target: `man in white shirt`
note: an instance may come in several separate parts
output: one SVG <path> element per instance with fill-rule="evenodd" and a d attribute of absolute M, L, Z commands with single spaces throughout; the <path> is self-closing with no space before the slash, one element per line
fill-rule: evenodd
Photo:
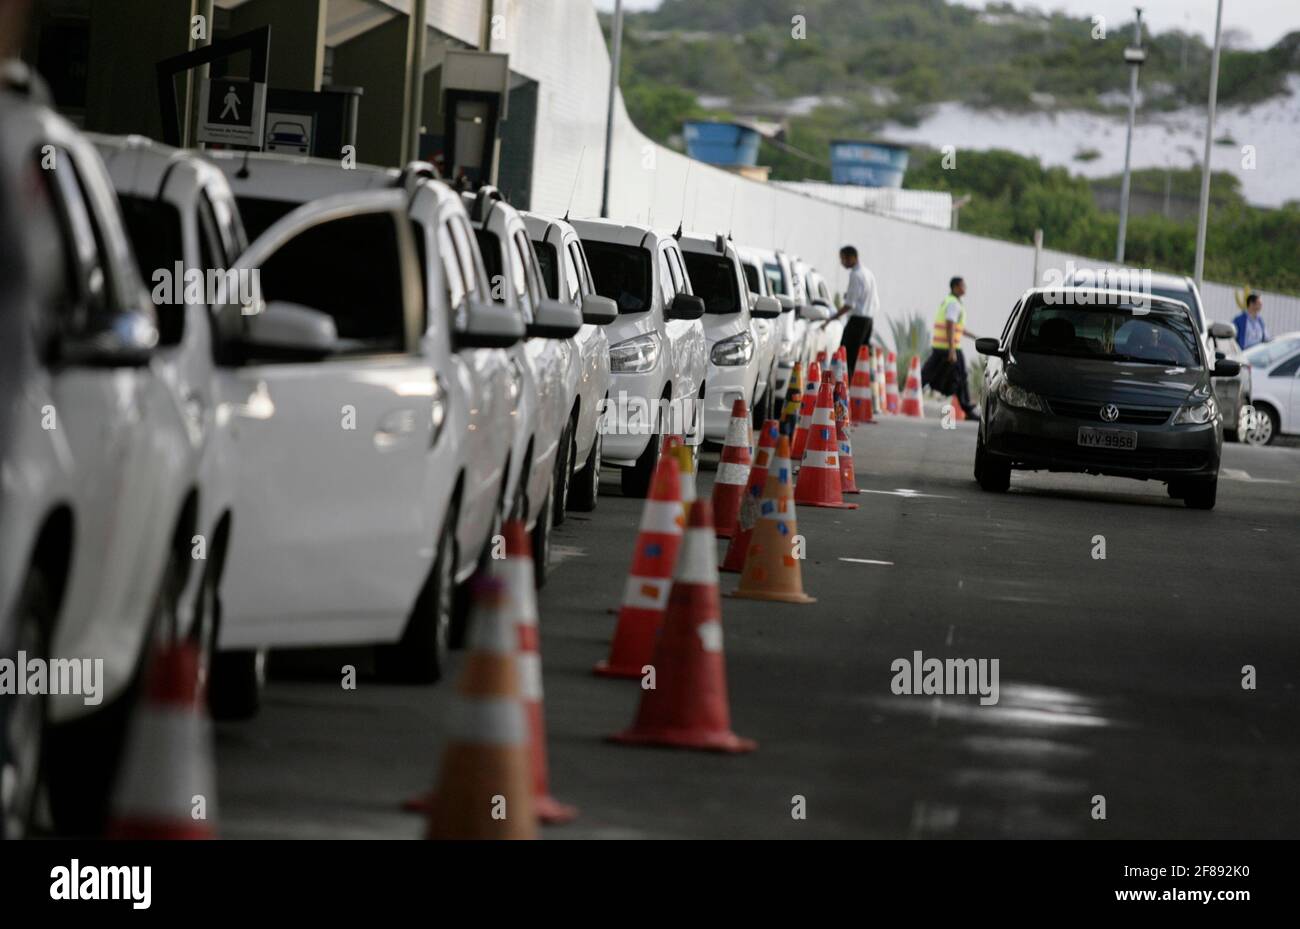
<path fill-rule="evenodd" d="M 846 349 L 849 378 L 852 376 L 861 346 L 870 339 L 875 311 L 879 308 L 879 295 L 874 275 L 860 263 L 856 247 L 847 245 L 840 249 L 841 265 L 849 271 L 849 280 L 844 299 L 836 317 L 850 316 L 845 326 L 841 345 Z"/>

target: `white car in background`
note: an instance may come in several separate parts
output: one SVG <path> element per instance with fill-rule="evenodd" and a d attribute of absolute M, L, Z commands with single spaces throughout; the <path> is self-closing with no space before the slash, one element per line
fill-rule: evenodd
<path fill-rule="evenodd" d="M 707 354 L 703 323 L 704 302 L 694 295 L 676 238 L 643 226 L 591 219 L 571 221 L 581 238 L 598 293 L 616 301 L 620 318 L 608 327 L 612 377 L 610 408 L 604 422 L 604 460 L 620 467 L 623 494 L 641 498 L 647 494 L 658 459 L 663 429 L 678 429 L 697 450 L 701 426 L 698 415 L 706 390 Z"/>
<path fill-rule="evenodd" d="M 737 399 L 744 400 L 754 417 L 771 403 L 771 351 L 764 352 L 771 329 L 759 330 L 758 323 L 769 325 L 781 312 L 780 303 L 771 297 L 751 296 L 736 248 L 727 236 L 682 235 L 679 242 L 694 294 L 705 301 L 704 327 L 709 356 L 703 412 L 704 438 L 720 444 L 726 438 L 733 405 Z"/>
<path fill-rule="evenodd" d="M 510 351 L 520 382 L 519 416 L 513 431 L 513 447 L 506 491 L 512 512 L 526 524 L 532 534 L 535 580 L 539 587 L 545 582 L 549 559 L 550 532 L 554 522 L 557 484 L 568 462 L 561 459 L 560 450 L 571 410 L 565 381 L 575 349 L 573 341 L 584 323 L 580 307 L 549 298 L 545 289 L 535 253 L 522 216 L 502 198 L 496 189 L 486 185 L 475 194 L 463 193 L 484 263 L 493 298 L 523 318 L 528 337 Z"/>
<path fill-rule="evenodd" d="M 795 316 L 793 301 L 788 298 L 783 300 L 773 292 L 769 278 L 763 269 L 762 259 L 754 250 L 738 246 L 737 251 L 742 272 L 750 294 L 751 312 L 759 297 L 771 298 L 777 307 L 778 316 L 769 318 L 753 318 L 758 347 L 760 371 L 767 371 L 767 395 L 753 411 L 755 428 L 761 428 L 763 419 L 778 415 L 784 401 L 784 383 L 779 387 L 782 352 L 788 318 Z"/>
<path fill-rule="evenodd" d="M 0 697 L 0 833 L 16 837 L 32 827 L 42 786 L 55 832 L 94 836 L 102 827 L 126 731 L 152 641 L 192 634 L 198 584 L 192 545 L 198 521 L 209 419 L 178 388 L 176 356 L 184 351 L 185 339 L 160 346 L 156 314 L 138 272 L 111 182 L 95 149 L 71 124 L 29 96 L 29 84 L 9 86 L 0 78 L 0 222 L 12 222 L 14 235 L 0 246 L 0 368 L 4 385 L 0 403 L 0 658 L 102 662 L 78 667 L 82 692 Z"/>
<path fill-rule="evenodd" d="M 778 416 L 784 400 L 794 365 L 804 359 L 808 323 L 800 311 L 800 303 L 794 283 L 791 262 L 785 252 L 747 247 L 741 247 L 740 252 L 748 280 L 752 274 L 758 276 L 765 288 L 762 292 L 777 299 L 782 309 L 782 315 L 774 322 L 776 349 L 776 357 L 774 378 L 775 408 Z"/>
<path fill-rule="evenodd" d="M 1280 336 L 1268 342 L 1255 345 L 1243 352 L 1242 357 L 1251 368 L 1252 388 L 1251 402 L 1255 412 L 1253 427 L 1247 431 L 1247 440 L 1252 444 L 1264 445 L 1273 443 L 1279 435 L 1300 433 L 1300 332 L 1292 332 Z"/>
<path fill-rule="evenodd" d="M 810 335 L 811 349 L 810 360 L 815 360 L 818 354 L 823 351 L 827 353 L 828 358 L 832 357 L 841 344 L 844 326 L 844 318 L 836 318 L 837 310 L 834 300 L 823 276 L 815 268 L 808 268 L 805 274 L 806 288 L 810 305 L 818 317 L 818 321 L 813 322 L 810 314 Z"/>
<path fill-rule="evenodd" d="M 576 231 L 567 221 L 549 218 L 533 213 L 523 213 L 548 297 L 579 307 L 585 324 L 573 338 L 565 375 L 565 398 L 570 410 L 560 452 L 561 467 L 558 471 L 555 492 L 555 524 L 562 523 L 566 509 L 590 513 L 597 505 L 602 457 L 601 412 L 610 388 L 609 342 L 603 328 L 618 319 L 618 310 L 612 299 L 597 295 L 582 246 Z"/>
<path fill-rule="evenodd" d="M 260 232 L 305 202 L 341 193 L 400 189 L 406 196 L 407 215 L 414 228 L 424 305 L 420 315 L 420 351 L 432 363 L 434 382 L 445 403 L 445 430 L 451 438 L 451 458 L 442 479 L 430 481 L 427 494 L 443 497 L 456 514 L 451 523 L 450 560 L 437 562 L 438 571 L 451 574 L 451 585 L 430 578 L 417 614 L 424 617 L 430 601 L 436 613 L 431 625 L 413 621 L 399 632 L 406 640 L 379 650 L 380 670 L 385 676 L 406 680 L 427 680 L 440 674 L 443 647 L 462 638 L 469 605 L 468 580 L 490 552 L 491 539 L 505 513 L 507 479 L 513 434 L 523 399 L 511 355 L 523 334 L 522 321 L 494 304 L 472 229 L 459 198 L 435 178 L 432 167 L 415 163 L 400 171 L 363 165 L 345 170 L 333 160 L 212 151 L 207 156 L 222 170 L 234 191 L 243 220 L 251 233 Z M 260 640 L 254 623 L 233 639 L 222 634 L 223 649 L 312 644 L 313 624 L 296 623 L 292 628 L 298 641 L 287 641 L 276 629 Z M 361 628 L 344 631 L 322 623 L 318 645 L 336 644 L 340 634 L 348 638 L 369 635 Z M 387 629 L 375 641 L 386 641 Z"/>

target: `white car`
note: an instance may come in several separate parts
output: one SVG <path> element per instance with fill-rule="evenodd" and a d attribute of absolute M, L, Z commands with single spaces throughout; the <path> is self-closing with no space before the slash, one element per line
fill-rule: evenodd
<path fill-rule="evenodd" d="M 771 352 L 764 365 L 763 345 L 767 342 L 768 330 L 758 331 L 759 321 L 766 325 L 781 314 L 780 304 L 774 298 L 751 296 L 736 248 L 727 236 L 684 235 L 679 240 L 693 292 L 705 302 L 704 326 L 709 356 L 703 412 L 704 438 L 717 443 L 725 441 L 735 400 L 742 399 L 754 411 L 770 401 Z"/>
<path fill-rule="evenodd" d="M 475 194 L 463 193 L 488 276 L 492 297 L 522 317 L 529 337 L 510 351 L 521 385 L 520 415 L 513 431 L 513 447 L 506 491 L 513 512 L 531 531 L 536 584 L 540 587 L 545 583 L 556 503 L 555 489 L 568 462 L 561 459 L 560 448 L 571 414 L 565 378 L 575 349 L 572 340 L 584 324 L 580 307 L 549 298 L 545 289 L 537 259 L 522 216 L 493 188 L 486 185 Z"/>
<path fill-rule="evenodd" d="M 590 513 L 597 505 L 602 457 L 602 437 L 599 427 L 604 402 L 608 399 L 610 381 L 609 341 L 603 328 L 617 319 L 618 312 L 613 300 L 597 295 L 582 246 L 576 231 L 567 221 L 549 218 L 532 213 L 523 213 L 548 296 L 580 308 L 585 324 L 573 338 L 565 375 L 565 398 L 570 410 L 560 453 L 562 465 L 557 474 L 555 523 L 561 523 L 566 509 Z"/>
<path fill-rule="evenodd" d="M 1255 412 L 1253 427 L 1246 432 L 1250 444 L 1271 444 L 1279 435 L 1300 433 L 1300 332 L 1282 335 L 1268 342 L 1255 345 L 1244 351 L 1242 357 L 1251 369 L 1251 403 Z"/>
<path fill-rule="evenodd" d="M 0 366 L 5 384 L 0 406 L 0 657 L 77 661 L 82 683 L 43 698 L 0 696 L 1 830 L 15 836 L 29 829 L 42 785 L 56 832 L 96 834 L 104 822 L 110 789 L 150 644 L 157 637 L 190 635 L 194 625 L 193 595 L 199 583 L 191 540 L 201 530 L 197 517 L 206 418 L 177 390 L 175 360 L 185 340 L 160 346 L 154 310 L 137 270 L 111 183 L 95 148 L 68 122 L 23 93 L 0 90 L 0 214 L 16 234 L 2 245 Z"/>
<path fill-rule="evenodd" d="M 823 276 L 816 269 L 808 267 L 804 273 L 806 291 L 811 305 L 809 334 L 810 348 L 810 360 L 815 360 L 820 352 L 826 352 L 829 359 L 841 345 L 844 326 L 844 318 L 836 318 L 837 308 Z M 812 311 L 819 317 L 818 321 L 812 321 Z"/>
<path fill-rule="evenodd" d="M 459 197 L 434 179 L 431 167 L 412 164 L 402 172 L 364 165 L 345 170 L 334 160 L 213 152 L 208 157 L 222 170 L 235 192 L 241 214 L 251 231 L 259 231 L 307 201 L 339 193 L 400 189 L 407 194 L 407 214 L 414 227 L 426 305 L 420 316 L 424 328 L 419 351 L 432 362 L 438 389 L 443 392 L 451 458 L 443 479 L 429 481 L 429 493 L 444 496 L 456 513 L 450 563 L 438 562 L 439 571 L 450 572 L 454 589 L 448 592 L 444 583 L 428 590 L 439 614 L 432 628 L 408 623 L 405 642 L 380 650 L 381 671 L 398 679 L 427 680 L 439 672 L 444 635 L 452 643 L 462 638 L 469 602 L 467 581 L 490 552 L 491 540 L 506 512 L 506 486 L 514 432 L 524 400 L 510 352 L 515 350 L 523 329 L 517 314 L 503 311 L 494 303 L 474 235 Z M 370 637 L 362 626 L 345 631 L 322 626 L 316 644 L 332 644 L 339 635 Z M 222 641 L 223 647 L 247 649 L 259 645 L 251 626 L 245 635 Z M 278 632 L 263 644 L 310 644 L 313 639 L 283 642 Z M 421 665 L 414 657 L 431 649 L 435 661 Z M 432 631 L 435 636 L 412 649 L 406 646 Z M 318 634 L 310 626 L 294 625 L 307 636 Z M 341 268 L 357 267 L 345 261 Z"/>
<path fill-rule="evenodd" d="M 571 221 L 582 241 L 598 293 L 616 301 L 620 318 L 607 328 L 613 379 L 610 404 L 604 422 L 604 460 L 621 468 L 621 486 L 625 495 L 644 498 L 649 489 L 660 450 L 659 436 L 667 429 L 680 431 L 696 449 L 701 435 L 697 410 L 706 393 L 707 351 L 703 324 L 704 302 L 693 294 L 677 240 L 673 236 L 642 226 L 593 219 Z"/>
<path fill-rule="evenodd" d="M 800 305 L 789 258 L 783 251 L 741 247 L 740 253 L 746 268 L 747 279 L 753 274 L 759 278 L 764 288 L 762 292 L 777 299 L 782 307 L 782 315 L 774 322 L 776 349 L 774 380 L 774 396 L 776 415 L 780 413 L 794 365 L 804 359 L 808 322 L 799 311 Z"/>

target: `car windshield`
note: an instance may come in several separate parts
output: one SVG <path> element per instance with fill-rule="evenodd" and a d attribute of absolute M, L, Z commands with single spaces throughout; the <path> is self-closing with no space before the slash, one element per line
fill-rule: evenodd
<path fill-rule="evenodd" d="M 762 294 L 763 290 L 758 268 L 752 264 L 746 263 L 742 265 L 746 281 L 747 286 L 750 292 L 756 294 Z"/>
<path fill-rule="evenodd" d="M 533 239 L 533 244 L 539 267 L 548 295 L 552 299 L 558 299 L 558 257 L 554 245 Z"/>
<path fill-rule="evenodd" d="M 685 252 L 684 257 L 693 292 L 705 301 L 706 313 L 717 315 L 733 314 L 739 311 L 741 306 L 734 266 L 730 258 L 724 255 Z"/>
<path fill-rule="evenodd" d="M 1271 342 L 1258 344 L 1245 351 L 1243 355 L 1246 361 L 1256 368 L 1266 368 L 1300 348 L 1300 338 L 1294 339 L 1281 339 Z"/>
<path fill-rule="evenodd" d="M 783 272 L 780 265 L 775 263 L 765 263 L 763 267 L 763 271 L 769 283 L 769 289 L 772 294 L 787 294 Z"/>
<path fill-rule="evenodd" d="M 648 251 L 639 247 L 585 240 L 583 244 L 596 291 L 599 295 L 613 299 L 621 313 L 647 312 L 652 305 L 650 256 Z"/>
<path fill-rule="evenodd" d="M 1199 339 L 1186 310 L 1179 307 L 1155 304 L 1149 307 L 1126 305 L 1091 304 L 1083 305 L 1043 302 L 1032 307 L 1020 331 L 1018 350 L 1028 353 L 1200 368 Z"/>
<path fill-rule="evenodd" d="M 172 276 L 175 263 L 183 261 L 181 221 L 179 211 L 172 205 L 156 199 L 122 195 L 119 200 L 125 225 L 142 279 L 151 286 L 155 281 L 155 273 L 161 271 Z M 164 303 L 157 306 L 160 344 L 173 345 L 179 342 L 182 335 L 184 306 Z M 183 286 L 183 281 L 177 281 L 174 286 Z"/>
<path fill-rule="evenodd" d="M 237 200 L 241 217 L 248 236 L 254 240 L 272 225 L 301 204 L 295 202 L 245 196 L 239 196 Z"/>

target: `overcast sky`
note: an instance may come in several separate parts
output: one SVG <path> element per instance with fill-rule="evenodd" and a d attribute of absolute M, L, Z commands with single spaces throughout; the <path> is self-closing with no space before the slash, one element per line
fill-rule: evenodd
<path fill-rule="evenodd" d="M 1095 15 L 1104 15 L 1111 23 L 1130 19 L 1135 6 L 1142 6 L 1146 23 L 1158 31 L 1180 28 L 1202 34 L 1208 43 L 1212 38 L 1217 0 L 1142 0 L 1136 3 L 1131 0 L 1039 0 L 1024 3 L 1012 1 L 1019 7 L 1034 7 L 1049 11 L 1060 10 L 1072 15 L 1090 18 Z M 1238 30 L 1248 36 L 1247 47 L 1269 47 L 1288 32 L 1300 30 L 1300 0 L 1224 0 L 1224 30 Z M 624 10 L 640 10 L 658 7 L 660 0 L 624 0 Z M 595 0 L 597 9 L 613 10 L 614 0 Z M 979 6 L 978 0 L 969 0 L 968 5 Z M 792 0 L 792 9 L 798 5 Z"/>

